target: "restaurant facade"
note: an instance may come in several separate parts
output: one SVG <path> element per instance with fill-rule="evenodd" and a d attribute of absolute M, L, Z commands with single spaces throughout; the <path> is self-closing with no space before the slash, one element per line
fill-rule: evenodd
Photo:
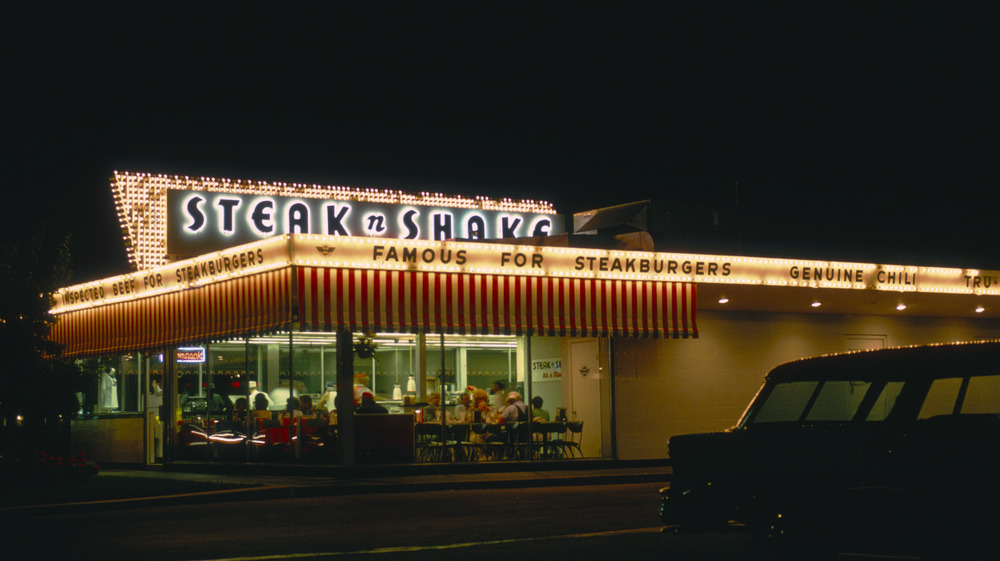
<path fill-rule="evenodd" d="M 80 396 L 81 410 L 72 427 L 73 447 L 100 461 L 136 464 L 190 459 L 208 461 L 308 461 L 342 463 L 588 458 L 653 459 L 666 457 L 666 440 L 674 434 L 725 429 L 734 423 L 770 367 L 803 356 L 889 346 L 1000 338 L 1000 271 L 662 252 L 634 218 L 645 210 L 641 203 L 575 215 L 570 225 L 547 203 L 289 184 L 116 172 L 111 184 L 134 272 L 62 289 L 56 294 L 54 340 L 65 345 L 65 356 L 100 361 L 98 386 Z M 429 400 L 437 393 L 450 414 L 469 388 L 489 389 L 497 383 L 530 399 L 538 397 L 559 432 L 540 434 L 502 452 L 488 451 L 491 434 L 429 437 L 421 422 Z M 276 421 L 290 396 L 309 396 L 320 412 L 316 422 L 228 424 L 236 400 L 263 394 Z M 370 391 L 387 412 L 381 415 L 353 415 L 359 392 Z M 601 229 L 609 223 L 639 225 L 629 234 L 607 235 Z"/>

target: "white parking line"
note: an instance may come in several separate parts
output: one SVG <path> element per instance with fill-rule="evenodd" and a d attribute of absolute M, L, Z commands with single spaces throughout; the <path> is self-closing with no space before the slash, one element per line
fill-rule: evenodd
<path fill-rule="evenodd" d="M 420 546 L 408 546 L 377 548 L 365 550 L 305 553 L 221 558 L 201 561 L 261 561 L 285 559 L 305 559 L 319 557 L 353 555 L 375 555 L 391 553 L 426 551 L 454 549 L 483 546 L 568 538 L 582 538 L 630 534 L 653 533 L 660 533 L 661 527 L 656 527 L 585 533 L 535 537 L 517 538 L 438 545 Z"/>
<path fill-rule="evenodd" d="M 871 559 L 880 559 L 919 560 L 919 557 L 911 556 L 902 556 L 882 554 L 869 554 L 857 553 L 844 552 L 837 554 L 841 557 L 855 557 Z"/>

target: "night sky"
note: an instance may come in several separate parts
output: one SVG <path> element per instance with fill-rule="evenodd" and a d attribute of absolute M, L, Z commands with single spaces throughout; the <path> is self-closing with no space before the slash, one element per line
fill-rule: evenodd
<path fill-rule="evenodd" d="M 240 3 L 214 13 L 80 10 L 21 11 L 5 25 L 5 148 L 0 177 L 9 197 L 2 237 L 12 240 L 39 221 L 53 237 L 71 232 L 77 282 L 128 271 L 107 178 L 117 170 L 550 200 L 563 213 L 652 198 L 670 250 L 1000 270 L 997 228 L 997 19 L 992 12 L 946 3 L 809 3 L 693 3 L 696 9 L 660 8 L 661 3 L 595 4 L 545 3 L 366 3 L 367 8 L 281 10 Z"/>

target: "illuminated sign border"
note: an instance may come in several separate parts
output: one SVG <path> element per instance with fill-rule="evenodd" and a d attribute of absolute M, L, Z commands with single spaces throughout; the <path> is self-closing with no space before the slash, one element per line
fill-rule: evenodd
<path fill-rule="evenodd" d="M 661 253 L 464 242 L 417 241 L 310 235 L 288 235 L 257 242 L 144 271 L 61 289 L 56 294 L 56 313 L 161 294 L 294 265 L 339 268 L 539 276 L 790 287 L 1000 296 L 1000 275 L 999 271 L 730 256 Z"/>
<path fill-rule="evenodd" d="M 426 192 L 412 193 L 386 189 L 358 188 L 312 184 L 257 181 L 234 179 L 126 172 L 115 171 L 110 184 L 126 248 L 128 260 L 136 270 L 142 271 L 156 268 L 167 263 L 168 193 L 175 191 L 196 191 L 268 198 L 326 199 L 332 201 L 348 201 L 381 205 L 408 205 L 420 208 L 436 207 L 522 214 L 557 215 L 552 205 L 543 201 L 454 196 Z"/>
<path fill-rule="evenodd" d="M 489 274 L 519 274 L 536 276 L 581 277 L 678 282 L 921 292 L 1000 295 L 1000 272 L 965 269 L 732 256 L 663 253 L 499 244 L 483 244 L 460 242 L 406 242 L 395 240 L 354 239 L 343 243 L 322 237 L 297 236 L 292 240 L 296 264 L 353 268 L 402 269 Z M 322 245 L 310 246 L 325 240 L 331 243 L 326 251 Z"/>

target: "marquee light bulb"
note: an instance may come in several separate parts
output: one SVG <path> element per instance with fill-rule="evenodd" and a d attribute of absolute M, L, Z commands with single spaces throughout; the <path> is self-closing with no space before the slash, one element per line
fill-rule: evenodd
<path fill-rule="evenodd" d="M 484 197 L 469 198 L 461 195 L 454 196 L 427 192 L 407 194 L 397 190 L 291 183 L 224 179 L 157 174 L 135 173 L 115 171 L 110 185 L 125 239 L 128 258 L 136 270 L 149 270 L 166 264 L 166 229 L 162 220 L 157 219 L 158 227 L 149 227 L 149 219 L 141 216 L 148 212 L 160 217 L 165 216 L 167 193 L 172 190 L 197 190 L 248 195 L 291 196 L 318 199 L 333 199 L 386 204 L 407 204 L 488 210 L 499 210 L 538 214 L 557 214 L 552 204 L 542 201 L 505 199 L 501 201 Z"/>

